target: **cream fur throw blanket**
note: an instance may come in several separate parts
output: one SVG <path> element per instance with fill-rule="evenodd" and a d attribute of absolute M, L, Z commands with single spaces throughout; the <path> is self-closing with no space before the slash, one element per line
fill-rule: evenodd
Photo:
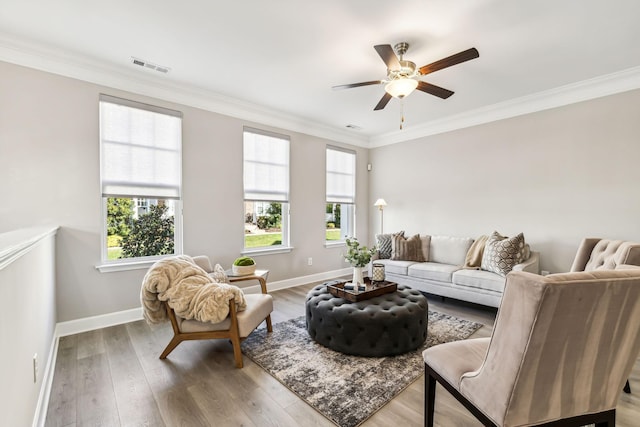
<path fill-rule="evenodd" d="M 191 257 L 184 255 L 166 258 L 154 263 L 144 277 L 141 292 L 141 299 L 144 318 L 150 323 L 159 323 L 169 320 L 163 302 L 167 301 L 178 317 L 205 322 L 217 323 L 222 321 L 229 315 L 229 300 L 235 298 L 237 310 L 241 311 L 247 307 L 243 292 L 236 286 L 230 284 L 217 282 L 204 270 L 195 263 Z"/>

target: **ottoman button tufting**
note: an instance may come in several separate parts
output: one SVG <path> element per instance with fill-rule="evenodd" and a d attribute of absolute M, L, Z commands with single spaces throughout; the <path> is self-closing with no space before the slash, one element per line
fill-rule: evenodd
<path fill-rule="evenodd" d="M 307 294 L 306 308 L 307 326 L 310 337 L 320 344 L 337 351 L 360 356 L 387 356 L 405 353 L 420 347 L 426 338 L 426 332 L 428 304 L 426 299 L 421 293 L 404 286 L 398 286 L 397 292 L 353 303 L 331 295 L 324 284 L 316 287 Z"/>

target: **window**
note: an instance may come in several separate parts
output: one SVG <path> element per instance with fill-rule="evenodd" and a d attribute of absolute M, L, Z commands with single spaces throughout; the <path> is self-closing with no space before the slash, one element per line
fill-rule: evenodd
<path fill-rule="evenodd" d="M 347 237 L 355 236 L 355 173 L 356 159 L 355 152 L 333 147 L 327 147 L 326 154 L 326 208 L 325 212 L 326 232 L 326 242 L 344 241 Z"/>
<path fill-rule="evenodd" d="M 100 106 L 101 187 L 103 202 L 103 219 L 102 263 L 115 263 L 119 260 L 152 257 L 181 253 L 181 135 L 182 113 L 105 95 L 100 95 Z"/>
<path fill-rule="evenodd" d="M 289 216 L 289 138 L 284 136 L 245 127 L 243 135 L 244 153 L 244 247 L 246 251 L 257 250 L 289 248 L 288 228 Z"/>

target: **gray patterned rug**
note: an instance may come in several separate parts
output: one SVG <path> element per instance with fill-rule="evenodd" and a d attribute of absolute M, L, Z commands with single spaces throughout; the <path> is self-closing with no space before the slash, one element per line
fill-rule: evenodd
<path fill-rule="evenodd" d="M 304 316 L 274 325 L 272 334 L 251 334 L 242 344 L 243 353 L 310 405 L 340 427 L 353 427 L 358 426 L 418 378 L 424 372 L 424 364 L 421 354 L 424 349 L 437 344 L 464 339 L 480 328 L 481 324 L 461 319 L 437 312 L 429 311 L 427 340 L 421 348 L 400 356 L 375 358 L 352 356 L 336 352 L 314 342 L 308 335 Z"/>

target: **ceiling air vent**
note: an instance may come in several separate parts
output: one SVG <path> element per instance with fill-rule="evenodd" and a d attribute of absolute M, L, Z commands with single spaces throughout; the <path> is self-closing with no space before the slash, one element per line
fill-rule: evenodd
<path fill-rule="evenodd" d="M 171 68 L 164 66 L 159 65 L 140 59 L 135 57 L 131 57 L 132 63 L 139 66 L 146 68 L 152 69 L 165 74 L 169 72 Z"/>

